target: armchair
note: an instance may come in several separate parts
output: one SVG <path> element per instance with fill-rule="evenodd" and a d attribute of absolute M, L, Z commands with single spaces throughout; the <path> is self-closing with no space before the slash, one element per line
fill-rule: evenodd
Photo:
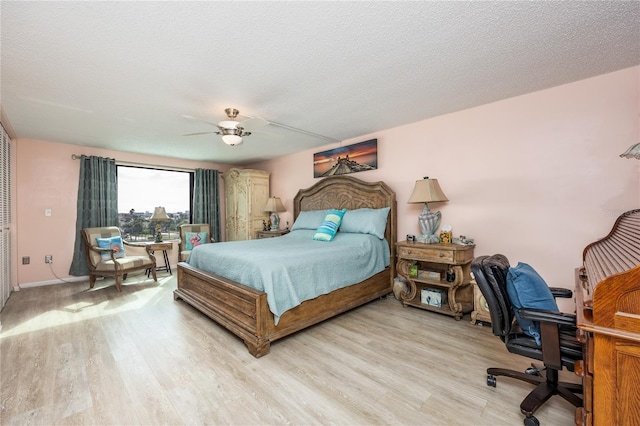
<path fill-rule="evenodd" d="M 134 246 L 122 240 L 119 228 L 115 227 L 82 228 L 82 234 L 85 246 L 86 263 L 89 270 L 90 288 L 94 287 L 97 276 L 111 276 L 115 278 L 117 291 L 121 291 L 122 280 L 126 279 L 128 272 L 151 269 L 154 281 L 157 281 L 156 272 L 156 259 L 146 246 L 147 255 L 126 255 L 125 246 Z"/>
<path fill-rule="evenodd" d="M 514 305 L 509 296 L 507 278 L 510 267 L 508 259 L 500 253 L 492 256 L 479 256 L 471 262 L 471 270 L 478 286 L 486 300 L 490 312 L 493 334 L 501 338 L 509 352 L 543 362 L 545 368 L 538 368 L 533 364 L 524 372 L 498 368 L 487 368 L 487 385 L 496 387 L 496 376 L 510 377 L 537 385 L 520 404 L 520 410 L 525 415 L 524 426 L 540 425 L 533 413 L 553 395 L 559 395 L 576 407 L 582 407 L 582 384 L 563 382 L 558 381 L 558 372 L 564 368 L 573 372 L 575 362 L 582 359 L 582 344 L 576 339 L 576 320 L 575 315 L 555 311 L 523 307 L 517 311 L 522 322 L 529 321 L 539 322 L 541 344 L 537 343 L 536 338 L 524 332 L 518 322 L 514 310 Z M 553 297 L 572 297 L 571 290 L 560 288 L 549 288 Z"/>
<path fill-rule="evenodd" d="M 215 242 L 211 235 L 209 224 L 184 224 L 179 226 L 180 233 L 179 252 L 179 261 L 187 261 L 193 247 L 202 244 Z"/>

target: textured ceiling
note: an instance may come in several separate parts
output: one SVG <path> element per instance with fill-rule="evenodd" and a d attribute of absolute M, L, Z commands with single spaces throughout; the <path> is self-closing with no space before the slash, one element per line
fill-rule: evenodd
<path fill-rule="evenodd" d="M 326 139 L 312 137 L 271 125 L 261 128 L 272 136 L 250 135 L 240 147 L 225 146 L 217 135 L 186 136 L 182 134 L 216 130 L 210 124 L 183 117 L 187 115 L 215 122 L 224 119 L 224 108 L 237 107 L 240 112 L 336 139 L 342 140 L 640 64 L 640 1 L 591 2 L 55 2 L 5 1 L 1 1 L 1 105 L 18 137 L 233 164 L 245 164 L 328 144 Z"/>

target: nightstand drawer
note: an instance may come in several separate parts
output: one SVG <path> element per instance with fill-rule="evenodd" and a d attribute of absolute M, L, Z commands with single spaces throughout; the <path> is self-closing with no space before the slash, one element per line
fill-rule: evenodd
<path fill-rule="evenodd" d="M 444 250 L 438 247 L 432 248 L 434 249 L 418 247 L 408 247 L 398 246 L 398 257 L 410 259 L 439 262 L 454 262 L 454 251 L 450 250 Z"/>
<path fill-rule="evenodd" d="M 258 239 L 269 238 L 279 237 L 288 233 L 290 233 L 289 232 L 288 228 L 287 230 L 267 231 L 258 231 L 257 233 L 257 237 Z"/>

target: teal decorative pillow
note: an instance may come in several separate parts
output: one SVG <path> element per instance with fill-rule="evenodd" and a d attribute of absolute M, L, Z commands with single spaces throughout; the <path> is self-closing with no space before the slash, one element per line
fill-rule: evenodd
<path fill-rule="evenodd" d="M 192 250 L 195 247 L 207 243 L 208 239 L 208 232 L 185 232 L 186 239 L 185 246 L 185 250 L 188 251 Z"/>
<path fill-rule="evenodd" d="M 518 310 L 522 308 L 530 308 L 554 311 L 559 311 L 554 297 L 546 283 L 540 275 L 528 264 L 519 262 L 517 266 L 509 268 L 507 276 L 507 291 L 515 312 L 516 317 L 520 326 L 525 334 L 535 338 L 538 345 L 541 345 L 539 322 L 526 319 L 520 317 Z"/>
<path fill-rule="evenodd" d="M 322 223 L 328 210 L 311 210 L 309 211 L 301 211 L 295 221 L 291 229 L 291 231 L 302 229 L 316 230 Z"/>
<path fill-rule="evenodd" d="M 347 210 L 342 220 L 340 227 L 340 232 L 359 233 L 375 235 L 380 239 L 384 239 L 387 222 L 387 218 L 391 207 L 386 207 L 378 209 L 364 208 L 353 210 Z"/>
<path fill-rule="evenodd" d="M 332 241 L 336 234 L 341 223 L 343 217 L 346 211 L 346 209 L 339 210 L 335 209 L 329 209 L 326 213 L 324 220 L 314 235 L 313 240 L 326 241 Z"/>
<path fill-rule="evenodd" d="M 123 242 L 121 236 L 117 236 L 109 238 L 96 238 L 98 248 L 105 249 L 115 249 L 114 258 L 121 258 L 125 256 L 125 252 Z M 111 259 L 111 254 L 108 252 L 102 252 L 100 257 L 104 260 L 108 260 Z"/>

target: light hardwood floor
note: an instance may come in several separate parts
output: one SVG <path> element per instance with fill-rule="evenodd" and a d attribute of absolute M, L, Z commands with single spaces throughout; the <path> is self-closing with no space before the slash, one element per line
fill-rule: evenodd
<path fill-rule="evenodd" d="M 272 344 L 270 354 L 260 359 L 252 358 L 241 341 L 187 305 L 172 298 L 176 278 L 160 273 L 158 284 L 140 275 L 125 280 L 122 293 L 117 293 L 112 280 L 99 281 L 91 291 L 86 283 L 63 284 L 22 290 L 12 294 L 0 316 L 1 408 L 0 425 L 94 424 L 98 425 L 217 424 L 256 425 L 307 424 L 366 425 L 372 424 L 437 425 L 522 425 L 519 403 L 532 386 L 512 379 L 498 378 L 497 389 L 486 386 L 486 368 L 500 366 L 524 370 L 530 363 L 528 359 L 508 353 L 500 340 L 491 333 L 490 327 L 470 324 L 468 314 L 460 322 L 443 315 L 403 306 L 392 297 L 378 300 Z M 536 414 L 542 425 L 573 425 L 574 407 L 555 396 Z M 563 379 L 578 381 L 570 372 Z"/>

